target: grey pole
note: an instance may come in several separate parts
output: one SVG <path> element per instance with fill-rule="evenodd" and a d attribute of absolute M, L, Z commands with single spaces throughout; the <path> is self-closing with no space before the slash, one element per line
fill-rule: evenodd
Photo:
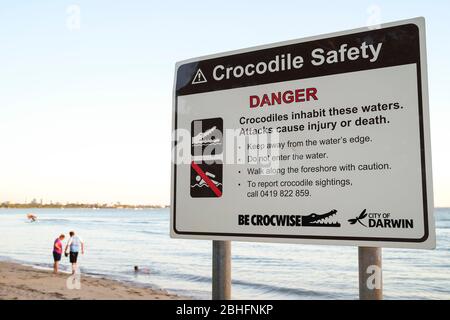
<path fill-rule="evenodd" d="M 382 248 L 374 247 L 359 247 L 358 250 L 359 272 L 359 296 L 360 300 L 383 300 L 382 285 Z"/>
<path fill-rule="evenodd" d="M 217 241 L 213 240 L 212 261 L 212 300 L 227 300 L 231 299 L 231 241 Z"/>

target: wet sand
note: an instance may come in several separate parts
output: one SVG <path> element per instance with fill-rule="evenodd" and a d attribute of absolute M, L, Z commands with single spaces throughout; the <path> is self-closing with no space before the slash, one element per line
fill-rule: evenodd
<path fill-rule="evenodd" d="M 161 290 L 158 290 L 136 286 L 118 281 L 81 275 L 80 282 L 80 289 L 75 289 L 77 285 L 69 281 L 69 287 L 75 288 L 73 289 L 68 288 L 67 281 L 70 275 L 64 273 L 55 275 L 50 271 L 40 270 L 14 263 L 6 262 L 0 262 L 0 300 L 4 299 L 9 300 L 162 300 L 185 299 L 185 297 L 170 294 Z"/>

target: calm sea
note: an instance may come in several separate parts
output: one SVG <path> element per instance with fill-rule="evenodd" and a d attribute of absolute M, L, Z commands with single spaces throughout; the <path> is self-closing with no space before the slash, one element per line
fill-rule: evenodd
<path fill-rule="evenodd" d="M 51 250 L 54 239 L 60 234 L 75 229 L 86 243 L 86 255 L 81 258 L 82 273 L 100 275 L 123 281 L 130 281 L 201 299 L 209 299 L 211 284 L 211 241 L 169 239 L 169 209 L 135 211 L 131 210 L 62 210 L 50 209 L 34 210 L 0 209 L 0 259 L 18 262 L 44 268 L 50 267 L 52 262 Z M 358 299 L 357 248 L 352 247 L 233 242 L 232 254 L 233 299 Z M 383 277 L 385 299 L 450 299 L 450 209 L 436 209 L 437 250 L 383 249 Z M 40 218 L 36 223 L 27 222 L 25 215 L 32 211 Z M 148 274 L 134 274 L 133 265 L 148 270 Z M 62 267 L 68 271 L 69 261 L 63 257 Z"/>

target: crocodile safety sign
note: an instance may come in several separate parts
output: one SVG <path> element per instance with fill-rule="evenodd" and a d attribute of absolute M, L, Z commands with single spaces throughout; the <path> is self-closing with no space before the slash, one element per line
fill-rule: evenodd
<path fill-rule="evenodd" d="M 280 242 L 414 248 L 435 248 L 435 243 L 425 39 L 425 22 L 422 17 L 409 20 L 386 24 L 376 29 L 365 28 L 279 43 L 187 60 L 176 64 L 173 104 L 173 131 L 171 218 L 171 236 L 178 238 Z"/>

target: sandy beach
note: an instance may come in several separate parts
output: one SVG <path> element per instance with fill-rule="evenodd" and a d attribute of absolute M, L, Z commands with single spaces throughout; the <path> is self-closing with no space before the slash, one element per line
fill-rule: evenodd
<path fill-rule="evenodd" d="M 63 274 L 55 275 L 50 271 L 40 270 L 14 263 L 6 262 L 0 262 L 0 300 L 4 299 L 9 300 L 130 300 L 165 300 L 184 299 L 183 297 L 172 295 L 160 290 L 156 290 L 148 288 L 139 287 L 112 280 L 102 278 L 98 278 L 81 275 L 81 289 L 68 289 L 66 284 L 69 274 Z"/>

